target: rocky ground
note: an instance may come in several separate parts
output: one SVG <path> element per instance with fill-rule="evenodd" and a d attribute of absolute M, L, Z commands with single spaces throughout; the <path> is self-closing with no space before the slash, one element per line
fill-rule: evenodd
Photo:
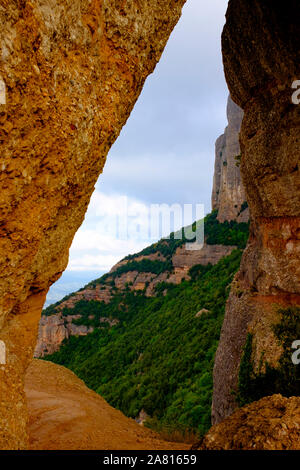
<path fill-rule="evenodd" d="M 280 395 L 274 395 L 270 397 L 266 397 L 239 410 L 219 424 L 211 428 L 203 441 L 198 447 L 199 450 L 300 450 L 300 397 L 285 398 Z"/>
<path fill-rule="evenodd" d="M 150 430 L 143 427 L 108 405 L 106 401 L 97 394 L 89 389 L 69 370 L 46 361 L 34 360 L 27 372 L 25 389 L 29 411 L 29 427 L 30 449 L 35 450 L 183 450 L 188 449 L 190 445 L 164 441 L 156 434 Z"/>

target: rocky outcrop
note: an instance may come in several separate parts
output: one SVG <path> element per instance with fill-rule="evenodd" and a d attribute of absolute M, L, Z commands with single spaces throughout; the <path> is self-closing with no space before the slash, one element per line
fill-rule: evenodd
<path fill-rule="evenodd" d="M 172 259 L 174 267 L 177 268 L 187 268 L 189 269 L 193 266 L 200 264 L 204 266 L 210 264 L 214 265 L 218 263 L 223 257 L 227 256 L 237 247 L 228 245 L 212 245 L 204 244 L 202 248 L 198 250 L 187 250 L 185 246 L 179 247 L 174 255 Z"/>
<path fill-rule="evenodd" d="M 300 107 L 292 103 L 292 83 L 300 74 L 300 34 L 296 19 L 300 7 L 296 0 L 285 3 L 268 0 L 261 2 L 257 0 L 250 3 L 242 0 L 230 0 L 228 9 L 226 25 L 223 34 L 223 54 L 226 77 L 233 100 L 245 111 L 240 135 L 241 151 L 241 171 L 252 220 L 250 240 L 244 253 L 240 271 L 237 276 L 227 305 L 226 314 L 215 362 L 214 375 L 213 422 L 219 422 L 234 411 L 237 406 L 234 395 L 237 389 L 241 357 L 248 333 L 253 334 L 252 362 L 257 365 L 261 360 L 263 352 L 268 354 L 267 361 L 278 361 L 278 344 L 274 336 L 273 326 L 278 320 L 278 308 L 300 305 L 300 177 L 299 164 L 300 144 L 299 139 Z M 269 339 L 266 346 L 265 338 Z"/>
<path fill-rule="evenodd" d="M 134 259 L 135 262 L 139 262 L 143 260 L 148 260 L 153 261 L 157 260 L 164 261 L 167 259 L 159 252 L 155 252 L 148 255 L 135 256 Z M 114 273 L 119 268 L 122 266 L 126 265 L 130 260 L 131 259 L 126 258 L 117 263 L 111 268 L 110 273 Z"/>
<path fill-rule="evenodd" d="M 139 425 L 144 426 L 144 423 L 151 417 L 145 412 L 146 411 L 142 409 L 139 414 L 135 420 Z"/>
<path fill-rule="evenodd" d="M 222 258 L 229 255 L 237 246 L 213 245 L 204 244 L 202 248 L 198 250 L 187 250 L 185 246 L 178 247 L 172 258 L 173 271 L 165 271 L 158 275 L 151 273 L 142 273 L 135 271 L 125 273 L 115 278 L 115 284 L 118 289 L 124 289 L 128 283 L 131 290 L 142 290 L 146 288 L 146 295 L 151 296 L 154 294 L 156 285 L 162 282 L 166 282 L 175 284 L 179 284 L 184 279 L 189 279 L 189 269 L 197 264 L 206 265 L 210 264 L 214 265 L 218 263 Z M 140 261 L 143 259 L 161 260 L 165 259 L 157 254 L 155 255 L 135 257 L 135 261 Z M 123 261 L 118 265 L 122 266 L 126 265 L 128 261 Z"/>
<path fill-rule="evenodd" d="M 237 246 L 213 245 L 209 245 L 205 243 L 201 249 L 197 250 L 187 250 L 185 246 L 178 247 L 172 258 L 172 262 L 174 269 L 171 273 L 165 272 L 154 278 L 152 280 L 147 288 L 146 295 L 153 295 L 156 285 L 161 282 L 166 282 L 175 284 L 179 284 L 184 279 L 190 279 L 189 272 L 190 268 L 196 265 L 201 265 L 205 266 L 209 264 L 215 265 L 224 257 L 229 255 Z"/>
<path fill-rule="evenodd" d="M 46 354 L 51 354 L 59 349 L 60 346 L 63 341 L 71 336 L 84 336 L 94 331 L 94 327 L 88 327 L 84 325 L 77 325 L 71 322 L 81 317 L 80 315 L 68 316 L 64 317 L 61 313 L 47 317 L 48 316 L 42 316 L 39 326 L 38 341 L 34 354 L 35 357 L 42 357 Z"/>
<path fill-rule="evenodd" d="M 77 320 L 81 318 L 81 314 L 71 315 L 63 315 L 63 309 L 73 309 L 78 302 L 83 301 L 95 301 L 107 303 L 111 300 L 111 286 L 103 284 L 93 287 L 86 287 L 62 300 L 54 309 L 54 315 L 42 315 L 39 324 L 37 342 L 34 351 L 34 357 L 43 357 L 47 354 L 51 354 L 58 351 L 63 341 L 71 336 L 83 336 L 92 332 L 94 328 L 83 325 L 75 325 L 72 320 Z M 107 323 L 111 326 L 115 325 L 117 321 L 105 318 L 100 318 L 100 322 Z"/>
<path fill-rule="evenodd" d="M 65 326 L 64 321 L 61 315 L 57 314 L 49 317 L 42 317 L 39 326 L 38 342 L 34 353 L 35 357 L 43 357 L 46 352 L 50 354 L 57 350 L 63 341 L 67 336 L 67 330 Z"/>
<path fill-rule="evenodd" d="M 229 95 L 227 107 L 227 113 L 228 125 L 224 134 L 219 137 L 216 142 L 214 178 L 212 196 L 212 210 L 218 210 L 218 220 L 221 222 L 233 220 L 240 222 L 248 222 L 249 218 L 249 212 L 246 200 L 246 196 L 240 172 L 240 167 L 241 151 L 239 141 L 239 135 L 243 117 L 243 112 L 232 100 Z"/>
<path fill-rule="evenodd" d="M 196 318 L 200 318 L 201 317 L 205 314 L 211 313 L 210 312 L 210 311 L 204 308 L 200 310 L 195 316 Z"/>
<path fill-rule="evenodd" d="M 280 395 L 272 395 L 241 409 L 218 425 L 212 427 L 199 446 L 193 446 L 201 450 L 300 450 L 300 397 L 285 398 Z"/>
<path fill-rule="evenodd" d="M 26 428 L 26 409 L 23 390 L 24 372 L 32 356 L 40 314 L 49 286 L 60 277 L 67 264 L 69 248 L 76 231 L 81 224 L 97 179 L 104 165 L 107 153 L 127 119 L 140 93 L 146 78 L 153 70 L 178 19 L 185 0 L 147 0 L 122 2 L 118 0 L 37 0 L 14 2 L 2 0 L 0 5 L 1 39 L 1 59 L 0 68 L 1 88 L 0 121 L 1 169 L 1 189 L 0 290 L 0 339 L 6 343 L 8 365 L 0 370 L 0 449 L 19 449 L 27 447 Z M 5 100 L 3 96 L 3 82 L 5 91 Z"/>
<path fill-rule="evenodd" d="M 111 290 L 110 286 L 104 284 L 100 284 L 93 287 L 87 287 L 82 289 L 75 293 L 70 295 L 57 306 L 57 310 L 60 311 L 66 308 L 72 309 L 76 303 L 80 301 L 80 300 L 91 301 L 91 300 L 108 303 L 111 299 Z"/>
<path fill-rule="evenodd" d="M 1 173 L 0 310 L 0 340 L 5 342 L 7 349 L 7 364 L 0 369 L 0 449 L 22 449 L 27 447 L 26 421 L 27 417 L 23 388 L 25 370 L 32 356 L 40 313 L 48 288 L 60 275 L 67 265 L 68 251 L 74 235 L 81 223 L 97 178 L 103 167 L 107 153 L 127 119 L 148 74 L 152 72 L 171 32 L 179 17 L 184 0 L 99 1 L 95 0 L 37 0 L 14 2 L 2 0 L 0 9 L 1 31 L 1 54 L 0 75 L 5 87 L 5 100 L 1 91 L 0 115 Z M 264 319 L 265 299 L 286 305 L 299 303 L 299 232 L 300 228 L 299 179 L 299 107 L 291 103 L 291 83 L 300 77 L 300 47 L 298 22 L 299 2 L 295 0 L 289 2 L 230 0 L 223 38 L 223 51 L 225 71 L 232 98 L 245 112 L 241 133 L 241 169 L 252 220 L 252 233 L 237 280 L 240 284 L 239 302 L 235 303 L 234 292 L 230 297 L 215 366 L 214 418 L 217 422 L 235 409 L 233 393 L 236 387 L 240 356 L 251 319 L 261 309 L 260 318 Z M 271 330 L 271 325 L 266 322 L 265 328 Z"/>
<path fill-rule="evenodd" d="M 81 324 L 75 324 L 74 321 L 82 319 L 82 315 L 78 314 L 72 315 L 65 315 L 61 312 L 63 303 L 58 305 L 57 309 L 59 313 L 52 315 L 42 315 L 39 325 L 38 338 L 34 353 L 34 357 L 39 358 L 58 351 L 63 341 L 70 338 L 72 336 L 85 336 L 88 334 L 93 332 L 95 328 L 92 326 L 88 326 Z M 100 325 L 108 324 L 111 328 L 117 324 L 118 324 L 119 320 L 105 317 L 100 317 L 99 320 Z M 75 304 L 67 308 L 74 308 Z M 93 315 L 88 318 L 92 319 Z"/>

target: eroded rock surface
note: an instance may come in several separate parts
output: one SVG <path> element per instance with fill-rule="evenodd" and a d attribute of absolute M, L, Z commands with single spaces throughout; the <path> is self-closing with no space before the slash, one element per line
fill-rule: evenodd
<path fill-rule="evenodd" d="M 280 395 L 274 395 L 270 397 L 266 397 L 261 400 L 239 410 L 219 424 L 212 427 L 200 445 L 199 450 L 300 450 L 300 397 L 285 398 Z"/>
<path fill-rule="evenodd" d="M 217 139 L 215 149 L 215 163 L 214 178 L 212 196 L 212 210 L 218 210 L 218 220 L 221 222 L 233 220 L 240 222 L 248 222 L 249 218 L 249 212 L 246 200 L 246 196 L 241 176 L 240 167 L 241 151 L 239 141 L 239 137 L 243 116 L 243 112 L 241 108 L 235 104 L 229 95 L 227 107 L 227 113 L 228 125 L 224 133 Z"/>
<path fill-rule="evenodd" d="M 76 325 L 72 321 L 82 317 L 80 315 L 68 316 L 64 317 L 61 313 L 47 317 L 42 315 L 39 326 L 38 341 L 34 354 L 35 357 L 42 357 L 46 354 L 51 354 L 59 349 L 60 346 L 63 341 L 71 336 L 85 336 L 94 331 L 94 327 L 88 327 L 84 325 Z M 104 320 L 109 322 L 109 318 Z"/>
<path fill-rule="evenodd" d="M 164 282 L 178 284 L 184 279 L 189 279 L 189 269 L 198 264 L 206 265 L 210 264 L 215 265 L 224 257 L 229 255 L 237 246 L 211 245 L 204 244 L 203 248 L 198 250 L 188 250 L 183 246 L 177 248 L 172 258 L 173 268 L 171 272 L 167 270 L 158 274 L 148 272 L 130 271 L 118 274 L 117 269 L 124 267 L 131 261 L 124 258 L 112 268 L 104 280 L 95 281 L 90 285 L 71 295 L 67 299 L 53 305 L 53 314 L 42 315 L 39 325 L 38 339 L 34 355 L 38 357 L 53 353 L 59 349 L 63 341 L 73 335 L 85 335 L 91 332 L 93 328 L 74 324 L 73 320 L 81 319 L 80 313 L 72 316 L 72 310 L 79 301 L 94 301 L 108 303 L 117 291 L 123 291 L 128 288 L 133 291 L 145 290 L 146 295 L 150 297 L 156 295 L 155 287 L 160 283 Z M 134 261 L 138 263 L 144 260 L 158 261 L 167 261 L 161 253 L 157 252 L 149 255 L 135 256 Z M 102 317 L 99 321 L 114 326 L 119 320 Z M 64 309 L 70 309 L 69 315 L 64 315 Z"/>
<path fill-rule="evenodd" d="M 259 363 L 263 352 L 268 354 L 268 360 L 279 357 L 278 346 L 273 333 L 273 326 L 278 319 L 277 309 L 300 304 L 300 174 L 299 167 L 300 143 L 299 139 L 300 119 L 300 107 L 292 103 L 292 82 L 300 77 L 300 33 L 297 18 L 300 4 L 295 0 L 285 3 L 268 0 L 261 2 L 257 0 L 250 3 L 242 0 L 230 0 L 226 24 L 223 34 L 223 54 L 226 76 L 232 98 L 245 111 L 240 137 L 242 159 L 241 170 L 252 220 L 250 240 L 244 253 L 240 271 L 237 275 L 228 303 L 214 370 L 213 422 L 218 422 L 233 412 L 237 406 L 234 396 L 237 387 L 241 356 L 248 332 L 254 335 L 253 363 Z M 269 339 L 266 345 L 264 337 Z"/>
<path fill-rule="evenodd" d="M 96 181 L 103 167 L 107 153 L 127 119 L 148 75 L 152 72 L 179 17 L 185 0 L 142 0 L 138 1 L 102 0 L 36 0 L 17 2 L 0 0 L 1 47 L 0 77 L 5 87 L 5 101 L 1 90 L 0 119 L 1 171 L 0 306 L 0 339 L 5 341 L 7 349 L 7 364 L 0 372 L 0 449 L 26 448 L 26 410 L 23 391 L 24 372 L 32 356 L 40 313 L 49 286 L 57 280 L 67 265 L 68 251 L 75 233 L 82 222 Z"/>

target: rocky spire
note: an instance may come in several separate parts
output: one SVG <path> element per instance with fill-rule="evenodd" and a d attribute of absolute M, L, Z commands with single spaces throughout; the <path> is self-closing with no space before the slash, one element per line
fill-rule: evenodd
<path fill-rule="evenodd" d="M 228 99 L 227 110 L 228 125 L 224 133 L 217 139 L 216 144 L 215 170 L 212 197 L 212 206 L 213 210 L 218 210 L 218 221 L 223 222 L 226 220 L 236 220 L 240 222 L 246 222 L 249 218 L 249 213 L 246 202 L 245 192 L 243 186 L 239 167 L 240 161 L 240 155 L 239 134 L 243 117 L 243 112 L 232 100 L 230 95 Z"/>

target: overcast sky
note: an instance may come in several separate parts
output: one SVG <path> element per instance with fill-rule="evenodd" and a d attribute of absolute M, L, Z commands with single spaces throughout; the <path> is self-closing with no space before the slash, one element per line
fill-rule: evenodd
<path fill-rule="evenodd" d="M 119 260 L 127 254 L 136 252 L 154 241 L 148 235 L 136 236 L 131 229 L 128 237 L 120 236 L 115 229 L 116 214 L 126 210 L 133 221 L 137 220 L 142 224 L 143 218 L 151 204 L 204 204 L 205 213 L 209 212 L 213 176 L 215 139 L 223 132 L 226 125 L 226 104 L 228 92 L 224 77 L 221 53 L 221 35 L 228 0 L 212 0 L 205 2 L 198 0 L 188 0 L 184 8 L 182 17 L 172 34 L 160 62 L 155 71 L 147 80 L 142 93 L 122 133 L 110 151 L 105 168 L 99 179 L 84 222 L 75 237 L 70 253 L 69 267 L 61 279 L 51 290 L 48 299 L 56 300 L 66 293 L 78 288 L 107 271 Z M 139 218 L 133 217 L 139 213 Z"/>

